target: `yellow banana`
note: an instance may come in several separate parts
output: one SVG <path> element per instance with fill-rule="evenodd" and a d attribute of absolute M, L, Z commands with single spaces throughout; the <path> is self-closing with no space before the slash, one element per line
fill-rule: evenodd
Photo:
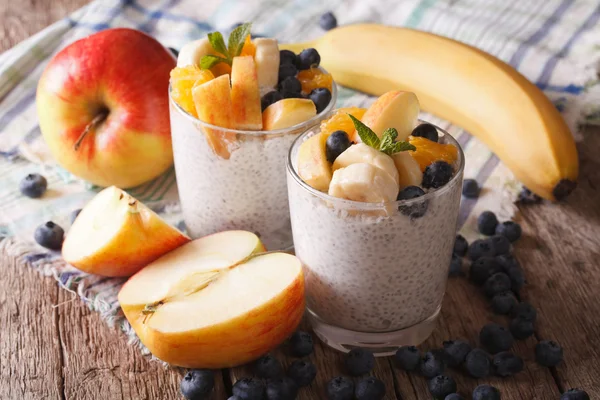
<path fill-rule="evenodd" d="M 525 186 L 545 199 L 562 200 L 575 188 L 578 175 L 578 157 L 573 137 L 563 118 L 545 94 L 512 67 L 491 55 L 465 44 L 433 34 L 409 29 L 372 24 L 354 24 L 334 29 L 312 42 L 283 45 L 279 47 L 297 52 L 310 47 L 316 48 L 321 56 L 321 65 L 332 74 L 335 81 L 344 86 L 378 96 L 391 90 L 402 90 L 414 92 L 418 96 L 422 109 L 456 124 L 487 144 Z"/>

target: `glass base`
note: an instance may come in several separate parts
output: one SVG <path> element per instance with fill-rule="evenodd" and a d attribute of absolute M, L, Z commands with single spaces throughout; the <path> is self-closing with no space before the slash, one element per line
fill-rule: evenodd
<path fill-rule="evenodd" d="M 441 310 L 441 304 L 432 315 L 426 319 L 416 324 L 409 327 L 394 331 L 380 332 L 362 332 L 354 331 L 334 326 L 325 322 L 310 310 L 307 310 L 308 318 L 315 334 L 327 345 L 337 350 L 347 353 L 353 348 L 360 347 L 371 350 L 375 356 L 389 356 L 394 354 L 400 346 L 411 345 L 417 346 L 426 340 L 431 334 L 434 329 Z"/>

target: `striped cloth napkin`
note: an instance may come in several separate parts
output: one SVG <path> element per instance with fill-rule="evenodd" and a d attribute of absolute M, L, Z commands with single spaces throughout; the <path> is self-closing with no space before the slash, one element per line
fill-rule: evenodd
<path fill-rule="evenodd" d="M 0 55 L 0 239 L 0 250 L 19 257 L 47 275 L 54 276 L 62 287 L 72 292 L 110 323 L 119 325 L 134 343 L 138 340 L 119 310 L 116 295 L 123 280 L 86 275 L 66 265 L 58 253 L 48 252 L 31 241 L 33 232 L 41 222 L 52 220 L 68 230 L 70 213 L 85 204 L 99 190 L 77 179 L 54 163 L 40 135 L 35 108 L 35 88 L 42 71 L 52 55 L 71 42 L 100 30 L 112 27 L 131 27 L 150 33 L 167 46 L 177 48 L 214 30 L 228 32 L 235 22 L 253 21 L 253 32 L 288 42 L 309 40 L 323 34 L 318 25 L 318 16 L 327 11 L 334 11 L 340 24 L 372 22 L 415 28 L 451 37 L 478 47 L 510 63 L 547 93 L 564 115 L 576 136 L 578 124 L 600 124 L 600 85 L 597 74 L 600 60 L 600 0 L 405 0 L 401 2 L 394 0 L 332 0 L 325 2 L 318 0 L 208 0 L 201 2 L 190 0 L 97 0 Z M 423 115 L 424 119 L 440 125 L 456 137 L 464 148 L 467 161 L 465 177 L 477 179 L 485 189 L 478 200 L 463 200 L 460 217 L 461 231 L 470 239 L 476 238 L 474 218 L 483 209 L 495 210 L 503 220 L 514 214 L 513 200 L 520 187 L 510 172 L 483 144 L 458 128 L 429 115 Z M 129 192 L 150 206 L 175 226 L 184 229 L 179 210 L 175 174 L 172 169 L 154 180 Z M 49 180 L 49 190 L 42 199 L 35 200 L 24 197 L 18 191 L 18 182 L 29 172 L 41 172 Z M 367 106 L 373 99 L 342 87 L 338 99 L 338 106 L 357 105 Z"/>

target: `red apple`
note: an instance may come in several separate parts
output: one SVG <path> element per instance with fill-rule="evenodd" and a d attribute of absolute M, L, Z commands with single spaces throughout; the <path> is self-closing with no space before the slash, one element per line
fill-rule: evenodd
<path fill-rule="evenodd" d="M 127 188 L 141 184 L 159 175 L 171 166 L 173 161 L 170 130 L 168 88 L 170 70 L 176 66 L 175 58 L 155 39 L 139 31 L 123 28 L 105 30 L 72 43 L 54 56 L 45 69 L 37 87 L 37 106 L 41 131 L 53 155 L 60 165 L 75 175 L 99 186 L 115 186 Z"/>

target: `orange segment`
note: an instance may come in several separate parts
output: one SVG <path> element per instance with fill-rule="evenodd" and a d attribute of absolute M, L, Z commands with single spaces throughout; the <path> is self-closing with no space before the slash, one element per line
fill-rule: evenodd
<path fill-rule="evenodd" d="M 189 113 L 197 117 L 196 108 L 192 96 L 192 89 L 200 84 L 204 83 L 214 78 L 214 75 L 209 70 L 203 70 L 196 66 L 192 65 L 189 65 L 184 67 L 177 67 L 170 71 L 170 80 L 172 89 L 171 94 L 174 100 L 185 110 Z"/>
<path fill-rule="evenodd" d="M 360 120 L 366 111 L 364 108 L 352 107 L 340 108 L 333 116 L 321 123 L 321 132 L 328 137 L 332 132 L 339 130 L 345 131 L 349 136 L 351 141 L 355 131 L 355 129 L 353 122 L 347 114 L 350 114 Z"/>
<path fill-rule="evenodd" d="M 226 74 L 231 75 L 232 70 L 231 66 L 226 63 L 222 62 L 221 62 L 212 67 L 211 70 L 215 77 L 218 77 Z"/>
<path fill-rule="evenodd" d="M 251 37 L 252 36 L 248 35 L 245 40 L 240 56 L 250 56 L 254 57 L 256 52 L 256 45 L 251 41 Z"/>
<path fill-rule="evenodd" d="M 313 90 L 317 88 L 326 88 L 332 90 L 333 79 L 331 75 L 323 72 L 317 68 L 311 68 L 309 69 L 300 71 L 297 76 L 298 80 L 301 82 L 303 94 L 309 94 Z"/>
<path fill-rule="evenodd" d="M 458 155 L 458 151 L 456 147 L 450 144 L 442 144 L 420 137 L 414 137 L 410 136 L 408 141 L 416 147 L 416 151 L 411 151 L 410 154 L 418 163 L 422 171 L 424 172 L 427 166 L 436 161 L 445 161 L 451 164 L 457 160 Z"/>

